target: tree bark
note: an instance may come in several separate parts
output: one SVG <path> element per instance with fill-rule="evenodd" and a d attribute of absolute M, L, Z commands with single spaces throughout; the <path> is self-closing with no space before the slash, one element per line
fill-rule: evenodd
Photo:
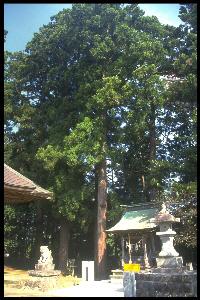
<path fill-rule="evenodd" d="M 98 180 L 97 201 L 97 223 L 95 252 L 95 274 L 96 280 L 106 279 L 106 231 L 105 233 L 106 227 L 106 223 L 107 201 L 107 186 L 106 165 L 106 160 L 103 160 L 102 162 L 96 165 L 96 175 Z"/>
<path fill-rule="evenodd" d="M 60 235 L 59 252 L 59 268 L 64 274 L 66 271 L 66 267 L 68 256 L 69 242 L 69 238 L 70 234 L 68 220 L 67 222 L 66 217 L 61 217 L 60 220 Z"/>
<path fill-rule="evenodd" d="M 43 240 L 43 225 L 42 208 L 42 202 L 39 200 L 38 199 L 35 203 L 36 207 L 36 231 L 34 253 L 34 263 L 35 265 L 40 257 L 40 246 L 42 246 Z"/>
<path fill-rule="evenodd" d="M 150 161 L 154 159 L 155 159 L 156 151 L 156 136 L 155 119 L 156 119 L 155 114 L 155 108 L 153 104 L 151 106 L 151 111 L 150 124 L 149 129 L 150 137 L 149 144 L 150 148 L 149 153 L 149 157 Z"/>
<path fill-rule="evenodd" d="M 155 110 L 155 106 L 152 102 L 151 107 L 151 111 L 149 127 L 149 159 L 150 165 L 152 161 L 155 160 L 156 156 L 156 127 L 155 123 L 156 119 Z M 148 202 L 152 201 L 155 197 L 155 188 L 151 186 L 150 182 L 148 185 L 147 192 L 147 200 Z"/>

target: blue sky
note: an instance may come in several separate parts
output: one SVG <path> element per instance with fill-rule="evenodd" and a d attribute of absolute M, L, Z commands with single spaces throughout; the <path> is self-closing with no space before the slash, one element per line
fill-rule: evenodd
<path fill-rule="evenodd" d="M 4 27 L 8 32 L 7 39 L 5 45 L 5 49 L 11 51 L 17 51 L 24 50 L 27 43 L 32 39 L 34 32 L 38 32 L 40 27 L 46 24 L 50 21 L 50 17 L 56 14 L 60 11 L 65 8 L 71 8 L 71 4 L 54 4 L 51 3 L 47 4 L 4 4 Z M 177 26 L 182 22 L 178 17 L 179 10 L 180 4 L 139 4 L 140 8 L 144 10 L 146 15 L 153 15 L 157 16 L 161 23 Z"/>

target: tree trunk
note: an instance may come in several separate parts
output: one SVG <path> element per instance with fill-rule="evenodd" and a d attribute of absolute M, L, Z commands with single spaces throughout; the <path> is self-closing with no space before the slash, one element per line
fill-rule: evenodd
<path fill-rule="evenodd" d="M 36 207 L 36 231 L 34 253 L 34 262 L 33 262 L 35 265 L 40 257 L 40 246 L 42 246 L 43 240 L 43 226 L 42 209 L 42 202 L 39 200 L 38 199 L 35 203 Z"/>
<path fill-rule="evenodd" d="M 97 280 L 105 279 L 106 277 L 106 231 L 105 233 L 106 227 L 106 223 L 107 201 L 107 186 L 106 165 L 106 160 L 103 160 L 102 162 L 97 165 L 96 166 L 96 174 L 98 182 L 97 197 L 97 225 L 95 247 L 95 276 Z"/>
<path fill-rule="evenodd" d="M 149 153 L 149 157 L 150 161 L 155 159 L 156 151 L 156 136 L 155 119 L 156 119 L 155 114 L 155 108 L 153 104 L 152 103 L 151 110 L 151 117 L 149 129 L 150 137 L 149 144 L 150 148 Z"/>
<path fill-rule="evenodd" d="M 61 217 L 60 220 L 60 235 L 59 252 L 59 268 L 64 274 L 66 271 L 66 266 L 68 257 L 69 241 L 69 236 L 70 234 L 69 229 L 69 225 L 67 219 L 66 221 L 66 217 Z"/>
<path fill-rule="evenodd" d="M 149 163 L 151 164 L 152 161 L 155 160 L 156 156 L 156 127 L 155 123 L 156 119 L 155 112 L 155 105 L 153 104 L 151 104 L 151 111 L 149 127 Z M 148 185 L 147 192 L 147 200 L 148 202 L 152 201 L 155 197 L 155 188 L 151 186 L 150 182 Z M 149 176 L 150 178 L 152 177 L 150 176 Z"/>

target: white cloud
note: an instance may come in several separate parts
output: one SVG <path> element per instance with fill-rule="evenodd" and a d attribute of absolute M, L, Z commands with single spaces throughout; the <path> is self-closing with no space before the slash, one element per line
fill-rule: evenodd
<path fill-rule="evenodd" d="M 147 16 L 151 16 L 153 15 L 157 17 L 161 23 L 166 24 L 168 24 L 174 26 L 178 26 L 183 23 L 178 16 L 179 12 L 179 5 L 177 4 L 139 4 L 139 7 L 143 10 L 145 11 L 145 15 Z"/>

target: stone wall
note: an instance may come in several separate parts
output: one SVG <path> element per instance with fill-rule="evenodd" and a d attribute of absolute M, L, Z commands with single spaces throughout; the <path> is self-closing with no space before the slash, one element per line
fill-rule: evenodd
<path fill-rule="evenodd" d="M 147 272 L 143 273 L 141 272 L 136 274 L 129 272 L 124 272 L 124 293 L 126 293 L 125 297 L 185 297 L 197 297 L 197 275 L 195 271 L 190 272 L 176 273 L 167 274 L 161 273 L 153 273 Z M 136 292 L 134 296 L 135 281 L 136 279 Z"/>

